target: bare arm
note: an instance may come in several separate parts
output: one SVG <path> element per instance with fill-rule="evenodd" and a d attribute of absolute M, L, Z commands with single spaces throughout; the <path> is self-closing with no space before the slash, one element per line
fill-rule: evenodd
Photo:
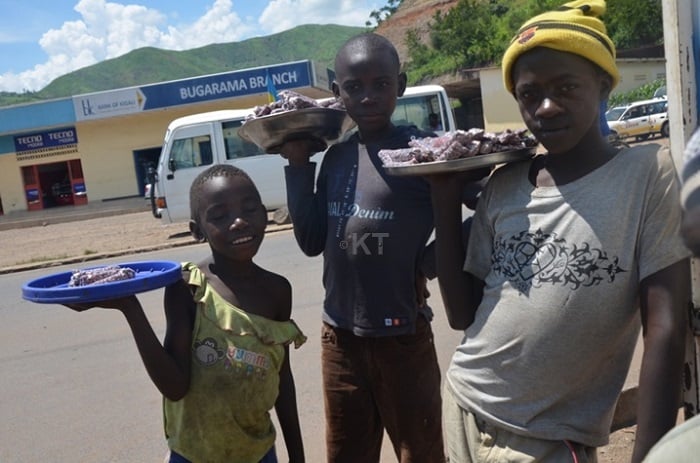
<path fill-rule="evenodd" d="M 436 176 L 430 180 L 435 224 L 435 249 L 437 276 L 448 320 L 452 328 L 461 330 L 465 329 L 473 322 L 476 310 L 481 300 L 483 292 L 483 282 L 472 275 L 463 270 L 465 255 L 465 247 L 463 243 L 462 200 L 463 182 L 451 176 Z"/>
<path fill-rule="evenodd" d="M 275 404 L 275 409 L 285 442 L 290 463 L 305 462 L 304 450 L 298 415 L 295 384 L 291 370 L 289 354 L 289 346 L 284 347 L 284 357 L 279 374 L 279 392 Z M 276 308 L 275 319 L 282 321 L 290 320 L 292 305 L 292 286 L 286 278 L 275 275 L 273 279 L 266 284 L 270 295 L 274 296 L 274 302 L 270 303 Z"/>
<path fill-rule="evenodd" d="M 184 280 L 165 289 L 165 306 L 167 325 L 164 346 L 158 339 L 136 295 L 117 299 L 101 301 L 89 304 L 66 304 L 73 310 L 81 311 L 96 307 L 116 309 L 122 312 L 130 328 L 141 358 L 149 376 L 154 384 L 164 396 L 172 400 L 177 400 L 183 397 L 188 390 L 190 379 L 190 350 L 192 327 L 191 315 L 193 311 L 189 303 L 193 304 L 191 295 Z"/>
<path fill-rule="evenodd" d="M 290 366 L 289 355 L 289 348 L 285 347 L 285 357 L 280 372 L 280 377 L 279 394 L 275 404 L 275 409 L 283 435 L 288 453 L 290 463 L 297 463 L 305 461 L 304 451 L 298 414 L 295 385 Z"/>
<path fill-rule="evenodd" d="M 653 445 L 670 429 L 675 425 L 680 402 L 682 373 L 687 325 L 687 312 L 690 299 L 689 272 L 689 264 L 687 260 L 683 260 L 644 279 L 641 284 L 640 308 L 642 317 L 644 340 L 644 351 L 639 383 L 639 398 L 637 414 L 637 433 L 632 462 L 641 462 Z"/>

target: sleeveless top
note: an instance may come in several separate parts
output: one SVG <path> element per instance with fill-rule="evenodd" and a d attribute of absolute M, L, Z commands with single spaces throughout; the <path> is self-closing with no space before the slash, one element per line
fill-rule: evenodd
<path fill-rule="evenodd" d="M 307 339 L 293 321 L 277 321 L 243 311 L 224 300 L 208 283 L 204 274 L 194 263 L 183 263 L 183 271 L 189 271 L 188 284 L 193 287 L 196 310 L 192 340 L 191 382 L 187 395 L 176 402 L 163 398 L 164 426 L 169 448 L 196 463 L 257 463 L 274 444 L 276 434 L 269 413 L 278 398 L 279 373 L 285 354 L 284 347 L 293 342 L 297 349 Z"/>

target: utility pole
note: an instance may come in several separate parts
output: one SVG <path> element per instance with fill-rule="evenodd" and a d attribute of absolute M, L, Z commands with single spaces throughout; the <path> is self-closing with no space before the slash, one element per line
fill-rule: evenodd
<path fill-rule="evenodd" d="M 680 174 L 683 164 L 683 154 L 688 140 L 698 126 L 698 113 L 700 89 L 700 6 L 696 0 L 662 0 L 668 107 L 668 115 L 670 123 L 670 135 L 669 144 L 676 168 Z M 700 259 L 694 257 L 691 264 L 692 284 L 692 305 L 689 309 L 691 322 L 687 342 L 684 378 L 684 406 L 686 419 L 700 413 L 700 395 L 698 384 L 700 372 Z"/>

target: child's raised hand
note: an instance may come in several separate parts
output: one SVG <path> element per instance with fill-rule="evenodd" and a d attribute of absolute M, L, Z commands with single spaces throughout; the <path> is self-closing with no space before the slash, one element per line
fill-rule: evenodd
<path fill-rule="evenodd" d="M 139 307 L 138 299 L 133 295 L 125 297 L 85 303 L 80 303 L 62 304 L 65 306 L 75 311 L 80 312 L 94 308 L 116 309 L 123 312 L 135 307 Z"/>
<path fill-rule="evenodd" d="M 294 166 L 306 164 L 311 156 L 316 153 L 325 150 L 327 146 L 323 140 L 312 138 L 307 139 L 300 139 L 288 141 L 274 148 L 280 155 L 289 161 L 289 165 Z"/>
<path fill-rule="evenodd" d="M 432 195 L 439 196 L 451 193 L 455 194 L 459 193 L 461 195 L 465 185 L 469 183 L 475 183 L 481 181 L 489 175 L 491 170 L 488 166 L 480 169 L 464 171 L 459 171 L 431 174 L 425 176 L 426 181 L 430 184 Z"/>

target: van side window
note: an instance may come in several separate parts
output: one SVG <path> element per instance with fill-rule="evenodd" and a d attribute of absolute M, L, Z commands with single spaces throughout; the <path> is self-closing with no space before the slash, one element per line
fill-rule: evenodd
<path fill-rule="evenodd" d="M 210 135 L 203 135 L 194 137 L 180 139 L 174 140 L 170 155 L 170 159 L 176 169 L 192 168 L 212 164 L 213 160 L 213 156 Z"/>
<path fill-rule="evenodd" d="M 238 134 L 238 130 L 241 125 L 241 121 L 230 121 L 222 123 L 222 129 L 226 154 L 226 159 L 235 159 L 260 155 L 265 153 L 256 145 L 241 138 Z"/>

